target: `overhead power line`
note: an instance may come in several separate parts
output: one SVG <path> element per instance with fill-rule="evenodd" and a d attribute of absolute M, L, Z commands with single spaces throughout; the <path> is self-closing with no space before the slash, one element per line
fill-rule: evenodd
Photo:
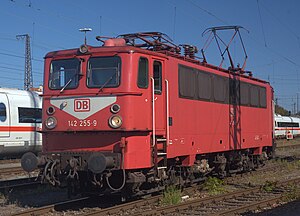
<path fill-rule="evenodd" d="M 8 70 L 23 71 L 25 70 L 23 69 L 21 69 L 12 67 L 0 66 L 0 68 L 7 69 Z M 44 74 L 42 72 L 32 71 L 34 74 L 42 74 L 40 75 Z"/>
<path fill-rule="evenodd" d="M 16 54 L 11 54 L 0 52 L 0 55 L 3 55 L 13 57 L 20 58 L 24 59 L 25 57 L 26 56 L 14 55 Z M 33 61 L 44 62 L 43 60 L 32 58 Z"/>
<path fill-rule="evenodd" d="M 300 47 L 300 36 L 290 27 L 282 21 L 269 10 L 268 7 L 264 6 L 264 5 L 262 2 L 261 5 L 275 20 L 284 27 L 293 35 L 295 36 L 298 42 L 298 43 Z"/>
<path fill-rule="evenodd" d="M 263 24 L 262 19 L 261 12 L 260 8 L 259 3 L 258 1 L 260 0 L 257 0 L 258 11 L 259 13 L 260 22 L 262 30 L 264 40 L 265 46 L 266 47 L 267 47 L 266 38 Z"/>
<path fill-rule="evenodd" d="M 217 16 L 208 10 L 201 7 L 195 3 L 190 0 L 187 0 L 188 2 L 197 8 L 203 11 L 208 14 L 208 15 L 213 17 L 223 23 L 227 25 L 228 25 L 228 22 L 227 22 L 221 18 Z M 300 64 L 297 64 L 296 62 L 289 58 L 279 53 L 267 46 L 268 47 L 264 46 L 267 44 L 264 44 L 263 47 L 264 47 L 270 52 L 278 56 L 282 59 L 298 67 L 300 67 Z M 253 40 L 257 45 L 261 46 L 261 43 L 257 40 L 251 36 L 249 34 L 249 38 Z"/>
<path fill-rule="evenodd" d="M 211 12 L 206 9 L 203 8 L 196 4 L 190 0 L 187 0 L 188 2 L 197 8 L 201 10 L 210 16 L 213 17 L 223 23 L 227 25 L 229 25 L 227 24 L 229 23 L 224 20 L 220 18 Z"/>

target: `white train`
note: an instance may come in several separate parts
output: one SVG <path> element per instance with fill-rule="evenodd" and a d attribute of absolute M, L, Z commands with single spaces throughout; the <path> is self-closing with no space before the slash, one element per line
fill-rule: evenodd
<path fill-rule="evenodd" d="M 42 135 L 38 132 L 41 128 L 42 106 L 42 98 L 40 97 L 38 92 L 4 88 L 0 88 L 0 158 L 5 158 L 11 156 L 16 156 L 21 155 L 28 151 L 37 152 L 41 151 L 42 145 Z"/>
<path fill-rule="evenodd" d="M 300 134 L 300 118 L 287 116 L 283 116 L 276 114 L 275 115 L 274 119 L 275 121 L 275 137 L 277 138 L 281 138 L 292 139 L 296 136 L 299 136 Z"/>

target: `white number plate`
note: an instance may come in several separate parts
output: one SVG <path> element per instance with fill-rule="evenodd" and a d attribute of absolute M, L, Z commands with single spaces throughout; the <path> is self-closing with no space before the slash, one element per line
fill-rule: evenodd
<path fill-rule="evenodd" d="M 84 119 L 86 120 L 68 120 L 68 126 L 71 127 L 89 127 L 91 126 L 96 127 L 98 123 L 97 120 L 90 120 Z"/>

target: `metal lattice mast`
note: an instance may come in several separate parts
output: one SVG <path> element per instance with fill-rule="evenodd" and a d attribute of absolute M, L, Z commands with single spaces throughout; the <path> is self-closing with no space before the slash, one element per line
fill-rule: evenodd
<path fill-rule="evenodd" d="M 24 89 L 27 90 L 31 90 L 29 89 L 33 87 L 32 64 L 31 61 L 31 53 L 30 40 L 30 36 L 27 34 L 23 34 L 25 35 L 18 35 L 15 37 L 19 40 L 24 40 L 25 38 L 25 67 L 24 84 Z"/>

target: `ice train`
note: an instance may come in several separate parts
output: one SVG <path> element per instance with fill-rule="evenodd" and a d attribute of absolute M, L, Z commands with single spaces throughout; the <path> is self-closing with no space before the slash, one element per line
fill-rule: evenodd
<path fill-rule="evenodd" d="M 42 141 L 42 135 L 37 131 L 41 130 L 42 100 L 40 95 L 38 92 L 13 89 L 5 88 L 0 88 L 0 158 L 7 158 L 13 156 L 18 156 L 23 154 L 29 151 L 36 153 L 41 151 Z"/>
<path fill-rule="evenodd" d="M 275 123 L 274 132 L 277 139 L 281 138 L 292 139 L 296 136 L 299 136 L 300 134 L 300 118 L 296 117 L 286 116 L 282 116 L 277 114 L 276 113 L 274 117 Z"/>

